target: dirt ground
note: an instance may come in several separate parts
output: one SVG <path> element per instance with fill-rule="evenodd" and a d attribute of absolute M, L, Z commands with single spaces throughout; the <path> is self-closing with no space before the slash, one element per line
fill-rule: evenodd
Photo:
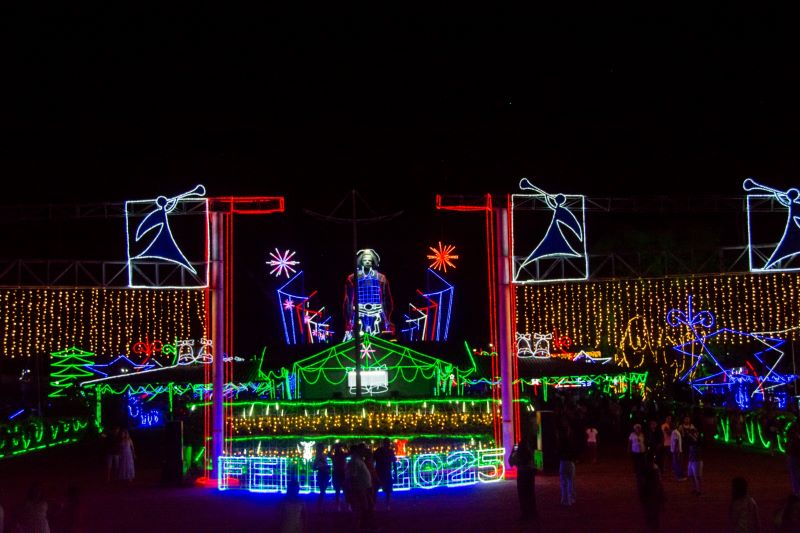
<path fill-rule="evenodd" d="M 140 450 L 138 477 L 130 487 L 105 483 L 102 460 L 91 445 L 72 446 L 0 462 L 0 501 L 6 510 L 7 524 L 32 480 L 40 480 L 45 484 L 55 524 L 58 507 L 69 484 L 80 487 L 90 532 L 261 532 L 276 530 L 281 495 L 256 494 L 240 491 L 221 492 L 197 487 L 162 487 L 154 450 Z M 637 497 L 631 463 L 623 448 L 603 449 L 597 465 L 578 463 L 576 478 L 577 504 L 571 507 L 559 506 L 559 482 L 557 474 L 537 476 L 537 499 L 540 519 L 538 524 L 520 523 L 514 481 L 504 481 L 493 484 L 396 493 L 391 510 L 386 510 L 384 496 L 380 493 L 376 515 L 378 530 L 388 532 L 496 531 L 597 532 L 644 531 L 644 521 Z M 692 495 L 690 481 L 673 481 L 668 476 L 664 482 L 666 498 L 661 529 L 665 531 L 702 531 L 706 533 L 728 530 L 728 510 L 731 478 L 744 475 L 759 506 L 763 532 L 776 530 L 771 519 L 790 491 L 784 456 L 772 456 L 728 448 L 708 450 L 705 460 L 704 495 Z M 330 493 L 321 512 L 316 509 L 316 495 L 303 496 L 307 509 L 308 531 L 350 531 L 350 514 L 336 511 Z"/>

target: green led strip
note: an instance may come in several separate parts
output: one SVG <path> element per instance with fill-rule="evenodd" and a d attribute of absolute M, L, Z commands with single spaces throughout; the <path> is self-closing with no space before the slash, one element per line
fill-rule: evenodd
<path fill-rule="evenodd" d="M 491 438 L 491 433 L 484 434 L 462 434 L 458 435 L 448 434 L 425 434 L 403 435 L 388 434 L 372 435 L 341 434 L 321 435 L 290 435 L 268 436 L 261 435 L 234 437 L 225 438 L 226 442 L 235 442 L 255 440 L 278 440 L 301 439 L 307 440 L 338 439 L 381 439 L 386 438 L 411 440 L 421 438 L 454 439 L 459 440 L 479 438 Z M 206 440 L 212 440 L 211 435 Z"/>
<path fill-rule="evenodd" d="M 351 400 L 296 401 L 251 401 L 225 402 L 225 405 L 234 407 L 271 406 L 276 408 L 289 407 L 303 408 L 308 407 L 315 408 L 334 407 L 340 405 L 356 406 L 381 405 L 389 407 L 397 405 L 411 405 L 415 406 L 427 403 L 432 404 L 448 404 L 459 405 L 463 403 L 486 405 L 492 403 L 500 404 L 500 400 L 495 400 L 487 398 L 481 399 L 460 399 L 423 399 L 391 400 L 373 399 Z M 187 404 L 189 408 L 211 406 L 212 402 L 199 402 Z M 520 403 L 529 403 L 528 399 L 522 399 Z"/>

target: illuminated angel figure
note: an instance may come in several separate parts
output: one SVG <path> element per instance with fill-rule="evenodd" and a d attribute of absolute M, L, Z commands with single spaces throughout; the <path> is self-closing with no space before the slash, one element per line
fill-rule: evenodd
<path fill-rule="evenodd" d="M 567 257 L 583 257 L 569 243 L 563 232 L 563 228 L 569 229 L 582 243 L 583 237 L 581 225 L 577 218 L 565 205 L 567 199 L 564 194 L 549 194 L 530 183 L 527 179 L 523 178 L 520 182 L 520 188 L 524 190 L 532 190 L 543 196 L 548 207 L 553 211 L 550 224 L 543 238 L 535 248 L 527 257 L 519 268 L 524 267 L 534 261 L 544 258 Z"/>
<path fill-rule="evenodd" d="M 135 238 L 137 242 L 152 230 L 157 230 L 151 242 L 146 249 L 131 259 L 159 259 L 178 264 L 195 274 L 197 273 L 195 269 L 186 258 L 174 240 L 168 221 L 168 216 L 176 207 L 179 201 L 191 197 L 200 197 L 205 195 L 205 189 L 201 184 L 192 190 L 171 198 L 159 196 L 154 200 L 157 208 L 146 215 L 137 228 Z"/>
<path fill-rule="evenodd" d="M 743 185 L 744 191 L 762 191 L 772 194 L 777 201 L 788 209 L 785 228 L 781 239 L 763 268 L 765 270 L 774 268 L 780 262 L 800 254 L 800 200 L 800 191 L 796 188 L 791 188 L 784 192 L 760 184 L 749 178 L 744 181 Z"/>

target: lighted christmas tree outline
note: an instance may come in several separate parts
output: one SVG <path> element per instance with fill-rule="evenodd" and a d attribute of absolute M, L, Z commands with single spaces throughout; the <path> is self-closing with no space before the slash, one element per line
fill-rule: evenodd
<path fill-rule="evenodd" d="M 753 383 L 757 384 L 751 395 L 785 385 L 797 379 L 796 375 L 778 373 L 776 369 L 785 354 L 780 348 L 786 340 L 755 333 L 742 332 L 728 328 L 721 328 L 709 333 L 704 333 L 700 330 L 714 328 L 715 318 L 711 312 L 705 310 L 695 313 L 692 304 L 692 296 L 688 297 L 687 313 L 674 308 L 667 313 L 667 322 L 673 327 L 685 326 L 689 328 L 694 338 L 672 348 L 695 361 L 679 379 L 687 383 L 702 395 L 708 387 L 731 387 L 736 384 L 745 383 Z M 708 346 L 708 342 L 720 335 L 732 335 L 745 337 L 760 344 L 763 348 L 750 355 L 766 372 L 759 373 L 752 361 L 746 360 L 745 364 L 752 374 L 726 367 L 716 358 Z M 701 377 L 696 377 L 698 367 L 705 358 L 709 358 L 720 371 Z M 767 361 L 769 357 L 774 357 L 774 361 Z"/>
<path fill-rule="evenodd" d="M 51 380 L 50 384 L 55 390 L 47 396 L 53 398 L 66 397 L 65 391 L 78 383 L 79 378 L 87 378 L 91 379 L 97 376 L 86 367 L 94 364 L 89 358 L 94 357 L 95 353 L 82 350 L 74 346 L 64 350 L 50 353 L 50 357 L 58 360 L 51 363 L 51 368 L 58 367 L 57 371 L 51 371 L 50 376 Z"/>

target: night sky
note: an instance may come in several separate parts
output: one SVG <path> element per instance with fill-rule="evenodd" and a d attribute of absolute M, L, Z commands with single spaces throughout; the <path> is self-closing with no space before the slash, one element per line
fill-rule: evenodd
<path fill-rule="evenodd" d="M 5 188 L 1 204 L 117 201 L 178 193 L 203 182 L 211 195 L 285 195 L 289 212 L 271 227 L 247 221 L 256 259 L 242 275 L 267 296 L 272 290 L 258 268 L 267 250 L 277 245 L 303 249 L 309 266 L 343 280 L 349 233 L 342 227 L 322 227 L 303 217 L 303 207 L 326 213 L 354 186 L 378 213 L 405 212 L 390 224 L 365 230 L 363 237 L 384 256 L 385 272 L 400 283 L 395 292 L 413 293 L 426 246 L 444 238 L 463 244 L 460 249 L 479 254 L 480 242 L 467 241 L 481 229 L 477 219 L 463 225 L 452 215 L 432 214 L 434 194 L 508 193 L 524 175 L 546 190 L 600 196 L 661 195 L 742 195 L 741 181 L 749 175 L 776 187 L 800 186 L 800 83 L 797 58 L 791 56 L 792 18 L 775 11 L 707 6 L 679 12 L 633 11 L 628 8 L 573 9 L 565 13 L 432 11 L 398 7 L 395 12 L 350 11 L 291 13 L 272 11 L 231 13 L 199 8 L 171 11 L 103 6 L 90 9 L 10 13 L 6 20 L 3 72 L 5 94 L 0 115 L 0 170 Z M 5 257 L 89 255 L 118 260 L 119 250 L 108 251 L 98 243 L 65 244 L 72 236 L 63 232 L 34 250 L 6 235 Z M 321 278 L 329 303 L 337 308 L 340 286 Z M 477 259 L 459 283 L 484 282 Z"/>

